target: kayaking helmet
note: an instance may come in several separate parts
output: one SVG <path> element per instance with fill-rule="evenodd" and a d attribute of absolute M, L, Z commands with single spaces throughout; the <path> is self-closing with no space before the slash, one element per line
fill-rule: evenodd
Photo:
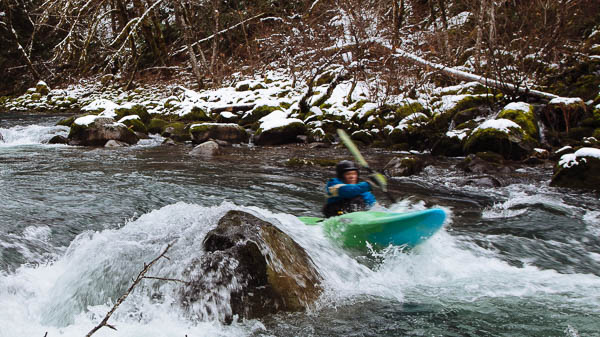
<path fill-rule="evenodd" d="M 359 172 L 359 169 L 354 162 L 347 160 L 341 160 L 336 166 L 336 170 L 337 178 L 343 180 L 344 173 L 348 172 L 349 171 L 355 171 Z"/>

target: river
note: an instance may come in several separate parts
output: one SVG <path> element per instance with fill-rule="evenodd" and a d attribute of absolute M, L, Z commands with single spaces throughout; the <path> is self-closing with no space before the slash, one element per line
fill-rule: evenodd
<path fill-rule="evenodd" d="M 317 215 L 324 199 L 323 186 L 332 169 L 309 167 L 294 169 L 283 165 L 288 157 L 349 158 L 342 148 L 314 149 L 298 146 L 267 148 L 248 146 L 225 148 L 222 155 L 210 160 L 189 156 L 190 146 L 161 146 L 160 136 L 142 141 L 137 146 L 113 149 L 77 147 L 44 144 L 54 135 L 67 135 L 68 128 L 54 126 L 61 116 L 0 115 L 0 197 L 0 336 L 85 336 L 104 316 L 145 265 L 173 242 L 169 255 L 150 270 L 152 276 L 182 278 L 184 265 L 202 255 L 201 243 L 207 232 L 215 227 L 221 216 L 231 209 L 244 210 L 274 223 L 307 250 L 323 277 L 325 290 L 319 301 L 306 312 L 277 314 L 260 320 L 236 320 L 229 326 L 210 319 L 198 320 L 196 315 L 179 307 L 174 282 L 144 280 L 108 321 L 119 330 L 103 328 L 93 336 L 520 336 L 600 336 L 600 202 L 597 194 L 549 187 L 551 169 L 521 168 L 518 173 L 529 178 L 501 188 L 485 188 L 465 184 L 465 175 L 453 167 L 460 159 L 444 159 L 415 176 L 391 179 L 390 186 L 398 201 L 392 205 L 376 193 L 384 208 L 395 211 L 417 210 L 435 206 L 446 210 L 448 217 L 443 229 L 425 243 L 410 251 L 395 247 L 367 254 L 346 251 L 330 241 L 319 227 L 304 226 L 295 215 Z M 396 153 L 372 149 L 365 152 L 368 161 L 379 168 Z"/>

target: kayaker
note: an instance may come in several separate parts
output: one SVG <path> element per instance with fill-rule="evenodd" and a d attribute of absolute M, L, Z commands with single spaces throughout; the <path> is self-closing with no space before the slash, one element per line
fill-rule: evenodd
<path fill-rule="evenodd" d="M 368 209 L 375 204 L 376 200 L 374 196 L 371 192 L 371 183 L 365 181 L 359 182 L 359 169 L 354 162 L 347 160 L 342 160 L 336 166 L 336 177 L 329 180 L 326 185 L 327 201 L 323 209 L 325 217 L 337 216 L 346 213 L 364 210 Z"/>

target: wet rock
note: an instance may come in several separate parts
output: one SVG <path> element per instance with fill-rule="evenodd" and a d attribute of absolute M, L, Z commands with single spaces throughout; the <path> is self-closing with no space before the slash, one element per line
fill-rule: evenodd
<path fill-rule="evenodd" d="M 483 174 L 510 174 L 513 170 L 508 166 L 504 164 L 503 157 L 495 153 L 489 152 L 488 153 L 482 152 L 483 153 L 472 154 L 466 157 L 465 160 L 457 165 L 458 168 L 468 173 Z"/>
<path fill-rule="evenodd" d="M 258 145 L 279 145 L 293 143 L 297 143 L 297 137 L 306 133 L 306 125 L 302 121 L 295 119 L 287 119 L 286 124 L 267 129 L 259 128 L 255 135 L 255 143 Z"/>
<path fill-rule="evenodd" d="M 575 153 L 563 155 L 558 163 L 555 167 L 554 173 L 550 185 L 552 186 L 585 189 L 600 190 L 600 149 L 587 147 L 577 150 Z"/>
<path fill-rule="evenodd" d="M 499 187 L 503 186 L 502 182 L 498 179 L 492 176 L 478 176 L 474 177 L 470 177 L 465 181 L 465 185 L 475 186 L 482 187 L 487 187 L 491 188 L 495 187 Z"/>
<path fill-rule="evenodd" d="M 190 153 L 190 155 L 195 156 L 205 157 L 209 157 L 220 154 L 219 153 L 219 145 L 214 141 L 207 141 L 195 147 L 194 148 Z"/>
<path fill-rule="evenodd" d="M 241 211 L 231 211 L 221 218 L 217 227 L 207 234 L 204 244 L 205 255 L 186 269 L 186 279 L 192 281 L 180 292 L 182 304 L 202 319 L 217 319 L 227 322 L 232 320 L 233 314 L 245 319 L 257 318 L 281 311 L 303 311 L 321 295 L 321 278 L 312 261 L 303 248 L 275 226 L 252 215 Z"/>
<path fill-rule="evenodd" d="M 486 121 L 473 131 L 466 140 L 463 146 L 463 150 L 465 154 L 470 154 L 480 152 L 494 152 L 502 155 L 505 159 L 518 160 L 525 159 L 533 150 L 535 144 L 531 138 L 527 136 L 523 129 L 519 125 L 512 121 L 504 119 Z"/>
<path fill-rule="evenodd" d="M 116 123 L 113 118 L 90 115 L 88 116 L 80 117 L 73 122 L 68 136 L 70 145 L 97 146 L 104 146 L 108 140 L 115 140 L 131 144 L 137 143 L 138 139 L 134 132 L 121 123 Z"/>
<path fill-rule="evenodd" d="M 121 141 L 113 140 L 108 140 L 104 146 L 104 147 L 109 148 L 126 147 L 130 145 L 126 143 Z"/>
<path fill-rule="evenodd" d="M 407 176 L 418 174 L 423 170 L 427 163 L 422 158 L 414 156 L 406 156 L 404 157 L 396 157 L 389 161 L 384 168 L 384 172 L 390 177 Z"/>
<path fill-rule="evenodd" d="M 65 137 L 60 135 L 55 135 L 57 136 L 53 136 L 48 142 L 48 144 L 67 144 L 69 143 L 69 139 Z M 0 136 L 0 141 L 1 139 L 1 134 Z"/>
<path fill-rule="evenodd" d="M 0 142 L 4 142 L 4 138 L 2 134 L 0 132 Z"/>
<path fill-rule="evenodd" d="M 207 141 L 208 139 L 221 140 L 233 143 L 239 143 L 248 142 L 249 138 L 249 135 L 244 128 L 236 124 L 231 123 L 227 124 L 213 123 L 203 123 L 201 124 L 195 124 L 190 127 L 191 138 L 193 143 L 198 144 Z"/>
<path fill-rule="evenodd" d="M 451 157 L 462 156 L 463 154 L 463 141 L 471 130 L 466 129 L 464 130 L 456 130 L 450 131 L 440 137 L 434 144 L 431 149 L 431 154 L 437 156 L 439 155 Z"/>

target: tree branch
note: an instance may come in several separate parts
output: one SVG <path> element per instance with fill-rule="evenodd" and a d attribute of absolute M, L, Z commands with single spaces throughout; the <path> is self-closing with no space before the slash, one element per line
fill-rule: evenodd
<path fill-rule="evenodd" d="M 112 329 L 116 330 L 116 328 L 108 323 L 109 319 L 116 310 L 121 303 L 125 300 L 135 287 L 144 277 L 146 273 L 159 259 L 163 258 L 170 248 L 172 247 L 173 243 L 170 243 L 162 253 L 148 264 L 144 264 L 144 268 L 133 281 L 132 285 L 129 288 L 117 301 L 110 311 L 106 315 L 103 320 L 86 335 L 86 337 L 90 337 L 97 331 L 104 326 L 106 326 Z"/>

